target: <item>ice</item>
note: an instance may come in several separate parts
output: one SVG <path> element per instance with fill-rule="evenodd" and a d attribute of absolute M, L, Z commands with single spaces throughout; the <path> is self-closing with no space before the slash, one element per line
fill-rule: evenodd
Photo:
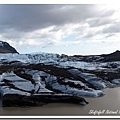
<path fill-rule="evenodd" d="M 102 89 L 107 87 L 101 78 L 98 77 L 93 74 L 81 72 L 77 70 L 79 69 L 71 69 L 68 71 L 75 75 L 79 76 L 83 78 L 89 83 L 90 83 L 99 88 Z"/>
<path fill-rule="evenodd" d="M 85 84 L 80 81 L 76 80 L 65 79 L 64 81 L 67 82 L 72 82 L 77 85 L 78 84 L 82 86 L 85 86 Z"/>
<path fill-rule="evenodd" d="M 106 69 L 101 67 L 103 66 L 99 64 L 101 63 L 92 62 L 89 62 L 77 61 L 72 62 L 74 61 L 68 61 L 66 62 L 62 62 L 58 63 L 62 66 L 67 67 L 72 67 L 84 69 L 91 70 L 102 69 Z"/>
<path fill-rule="evenodd" d="M 110 67 L 109 66 L 114 63 L 117 63 L 117 68 L 120 68 L 120 63 L 119 61 L 115 62 L 106 62 L 102 63 L 98 62 L 90 62 L 76 61 L 68 60 L 66 56 L 65 56 L 61 58 L 61 55 L 57 54 L 48 53 L 44 53 L 40 52 L 42 53 L 26 54 L 16 54 L 18 53 L 12 54 L 13 53 L 5 54 L 0 54 L 0 60 L 1 60 L 0 64 L 2 64 L 2 62 L 18 61 L 25 63 L 37 64 L 38 63 L 43 63 L 46 65 L 52 65 L 56 66 L 60 68 L 74 67 L 74 69 L 69 68 L 71 69 L 67 70 L 74 75 L 78 76 L 84 79 L 87 83 L 91 84 L 97 88 L 102 89 L 114 84 L 119 84 L 120 86 L 120 79 L 116 79 L 112 80 L 112 84 L 108 81 L 105 82 L 102 78 L 97 77 L 95 74 L 91 74 L 87 72 L 82 72 L 85 70 L 91 70 L 89 71 L 96 70 L 107 70 L 104 72 L 112 71 L 114 69 L 108 69 L 104 67 L 106 66 Z M 0 84 L 3 84 L 3 79 L 7 79 L 10 83 L 18 88 L 29 92 L 25 92 L 11 88 L 10 88 L 6 86 L 1 86 L 1 91 L 4 91 L 4 94 L 10 93 L 27 94 L 29 95 L 31 91 L 34 90 L 34 91 L 39 93 L 44 92 L 54 92 L 46 88 L 47 85 L 51 87 L 52 89 L 57 90 L 64 93 L 69 94 L 67 93 L 80 96 L 91 96 L 96 97 L 104 94 L 105 93 L 100 90 L 95 90 L 91 88 L 89 88 L 86 84 L 81 81 L 75 80 L 77 79 L 71 80 L 73 79 L 64 78 L 64 82 L 71 82 L 75 84 L 76 85 L 84 86 L 86 88 L 84 89 L 78 89 L 74 87 L 70 87 L 69 85 L 62 85 L 58 83 L 58 77 L 47 73 L 43 71 L 27 69 L 25 69 L 25 73 L 32 76 L 32 78 L 35 82 L 35 84 L 32 84 L 30 80 L 25 79 L 18 76 L 13 72 L 10 72 L 4 73 L 1 75 L 0 76 Z M 42 77 L 45 77 L 45 80 L 42 80 Z M 80 71 L 79 68 L 84 70 L 82 71 Z"/>
<path fill-rule="evenodd" d="M 31 94 L 27 92 L 25 92 L 18 90 L 10 88 L 7 86 L 3 86 L 0 88 L 1 90 L 2 97 L 3 96 L 7 94 L 16 94 L 21 95 L 30 96 Z"/>
<path fill-rule="evenodd" d="M 15 93 L 19 94 L 26 95 L 26 93 L 31 93 L 32 91 L 40 93 L 43 92 L 50 92 L 48 93 L 52 92 L 52 91 L 45 88 L 41 83 L 42 82 L 36 82 L 36 84 L 32 84 L 31 81 L 27 80 L 16 75 L 15 73 L 12 72 L 8 73 L 4 73 L 1 75 L 0 76 L 1 80 L 0 78 L 0 84 L 1 84 L 5 83 L 3 81 L 5 78 L 12 86 L 15 86 L 15 88 L 13 87 L 13 88 L 9 86 L 1 86 L 1 94 L 2 92 L 4 96 L 5 94 L 10 93 L 10 94 Z M 41 71 L 37 73 L 39 74 L 43 72 L 41 72 Z M 35 75 L 34 76 L 36 79 Z M 35 70 L 34 72 L 36 72 Z M 24 92 L 25 91 L 27 92 Z"/>
<path fill-rule="evenodd" d="M 120 79 L 116 79 L 112 80 L 112 83 L 115 84 L 120 85 Z"/>
<path fill-rule="evenodd" d="M 99 63 L 101 62 L 91 62 L 77 61 L 77 60 L 75 61 L 69 60 L 65 57 L 62 57 L 61 59 L 61 55 L 57 54 L 48 53 L 38 52 L 40 53 L 28 54 L 21 54 L 13 53 L 15 54 L 11 53 L 5 54 L 0 54 L 0 60 L 5 59 L 8 61 L 19 61 L 25 63 L 37 64 L 38 63 L 53 64 L 53 65 L 55 64 L 59 64 L 59 66 L 64 67 L 72 67 L 91 70 L 101 69 L 105 69 L 104 66 L 107 66 L 112 63 L 116 64 L 114 63 L 118 64 L 118 67 L 120 67 L 120 63 L 119 61 L 113 62 L 107 62 L 101 63 L 103 62 Z"/>
<path fill-rule="evenodd" d="M 75 95 L 80 96 L 87 96 L 96 97 L 104 95 L 104 94 L 105 93 L 100 90 L 90 90 L 92 91 L 84 90 L 79 90 L 75 88 L 72 88 L 67 85 L 65 86 L 66 85 L 61 85 L 56 82 L 57 83 L 53 83 L 52 86 L 53 89 L 61 91 L 64 93 Z"/>
<path fill-rule="evenodd" d="M 4 73 L 1 75 L 0 76 L 1 80 L 5 79 L 4 78 L 12 82 L 18 81 L 22 81 L 27 82 L 28 80 L 22 78 L 13 73 L 13 71 L 5 73 Z"/>
<path fill-rule="evenodd" d="M 8 54 L 0 54 L 0 59 L 7 59 L 9 61 L 20 61 L 24 63 L 36 63 L 34 64 L 39 63 L 54 63 L 55 62 L 56 63 L 59 58 L 59 55 L 57 54 L 50 54 L 46 53 L 45 55 L 45 53 L 37 54 L 21 54 L 13 53 L 15 54 L 10 53 Z"/>

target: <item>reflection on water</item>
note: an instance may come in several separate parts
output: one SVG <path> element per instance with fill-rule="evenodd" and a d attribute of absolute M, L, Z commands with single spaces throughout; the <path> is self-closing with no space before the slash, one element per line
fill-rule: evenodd
<path fill-rule="evenodd" d="M 86 98 L 87 101 L 89 101 L 89 104 L 85 106 L 78 105 L 74 104 L 58 103 L 53 103 L 45 105 L 41 107 L 22 107 L 0 107 L 0 115 L 23 115 L 21 116 L 28 115 L 26 116 L 35 115 L 39 115 L 39 116 L 43 115 L 45 116 L 50 115 L 54 116 L 61 115 L 59 116 L 65 115 L 69 116 L 70 115 L 74 116 L 75 115 L 79 116 L 86 115 L 92 115 L 94 114 L 89 114 L 90 112 L 90 110 L 94 110 L 94 113 L 96 109 L 96 111 L 100 112 L 100 110 L 104 113 L 108 110 L 108 114 L 106 114 L 107 115 L 120 115 L 119 111 L 120 107 L 120 87 L 116 87 L 118 88 L 108 88 L 104 90 L 106 94 L 105 96 L 97 98 Z M 117 114 L 113 113 L 118 110 Z M 111 113 L 112 111 L 112 114 L 109 113 Z M 105 115 L 103 114 L 100 115 Z M 102 111 L 103 110 L 105 111 Z M 96 114 L 97 116 L 97 113 Z"/>

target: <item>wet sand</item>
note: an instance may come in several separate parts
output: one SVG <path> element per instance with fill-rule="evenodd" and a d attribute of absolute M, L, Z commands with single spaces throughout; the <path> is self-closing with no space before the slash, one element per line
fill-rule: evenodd
<path fill-rule="evenodd" d="M 0 113 L 1 117 L 2 115 L 6 116 L 8 115 L 17 116 L 15 115 L 22 116 L 26 115 L 29 116 L 43 116 L 61 116 L 65 115 L 70 116 L 81 116 L 86 115 L 84 116 L 93 115 L 106 115 L 110 116 L 111 115 L 115 115 L 119 116 L 120 114 L 120 87 L 115 87 L 117 88 L 110 88 L 104 89 L 106 95 L 102 97 L 96 98 L 86 98 L 86 99 L 89 103 L 88 105 L 84 106 L 79 105 L 75 104 L 57 103 L 53 103 L 45 105 L 41 107 L 22 107 L 0 107 Z"/>

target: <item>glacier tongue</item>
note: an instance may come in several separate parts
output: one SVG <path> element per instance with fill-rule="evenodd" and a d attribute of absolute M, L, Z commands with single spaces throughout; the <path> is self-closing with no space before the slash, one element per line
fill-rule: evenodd
<path fill-rule="evenodd" d="M 3 98 L 3 103 L 5 106 L 9 106 L 12 100 L 12 96 L 14 96 L 14 100 L 16 101 L 16 104 L 19 104 L 19 100 L 16 97 L 21 98 L 21 105 L 23 102 L 30 105 L 30 104 L 35 105 L 42 104 L 44 100 L 48 103 L 51 102 L 59 101 L 64 101 L 64 98 L 68 103 L 69 99 L 70 101 L 74 100 L 78 103 L 83 103 L 83 102 L 87 103 L 81 96 L 97 97 L 102 96 L 105 94 L 102 90 L 107 87 L 112 87 L 119 86 L 120 84 L 120 62 L 90 62 L 80 61 L 79 59 L 70 57 L 66 55 L 62 55 L 49 53 L 29 54 L 13 54 L 9 53 L 11 54 L 0 54 L 0 91 Z M 9 105 L 7 102 L 9 99 Z M 56 100 L 55 97 L 59 98 Z M 24 102 L 24 97 L 25 97 L 25 101 Z M 11 103 L 14 104 L 14 102 Z M 27 101 L 29 100 L 30 102 Z"/>
<path fill-rule="evenodd" d="M 5 59 L 9 61 L 20 61 L 24 63 L 34 63 L 34 64 L 46 62 L 47 63 L 52 62 L 50 63 L 54 62 L 52 63 L 57 62 L 58 59 L 59 61 L 59 55 L 57 54 L 50 54 L 46 53 L 45 55 L 45 53 L 37 54 L 21 54 L 13 53 L 15 54 L 10 53 L 8 54 L 0 54 L 0 59 Z"/>

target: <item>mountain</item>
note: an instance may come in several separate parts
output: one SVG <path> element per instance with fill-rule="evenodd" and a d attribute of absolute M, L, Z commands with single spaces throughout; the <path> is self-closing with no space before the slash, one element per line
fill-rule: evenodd
<path fill-rule="evenodd" d="M 11 46 L 6 42 L 0 41 L 0 53 L 18 53 L 16 49 Z"/>
<path fill-rule="evenodd" d="M 104 55 L 100 55 L 105 58 L 103 59 L 105 63 L 106 62 L 119 61 L 120 61 L 120 51 L 118 50 L 114 52 L 109 54 Z"/>
<path fill-rule="evenodd" d="M 84 56 L 80 55 L 68 56 L 69 58 L 70 59 L 74 61 L 78 61 L 91 62 L 109 62 L 120 61 L 120 51 L 118 50 L 117 50 L 114 52 L 109 54 L 95 55 L 90 55 Z"/>

